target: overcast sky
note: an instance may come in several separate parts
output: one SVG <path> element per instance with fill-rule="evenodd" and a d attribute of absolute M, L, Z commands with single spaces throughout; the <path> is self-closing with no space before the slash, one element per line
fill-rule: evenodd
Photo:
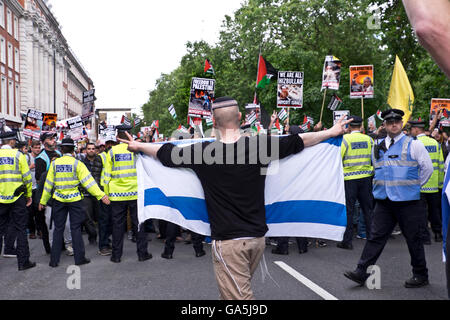
<path fill-rule="evenodd" d="M 62 27 L 62 32 L 74 52 L 93 80 L 96 90 L 97 101 L 96 105 L 100 107 L 128 107 L 139 108 L 148 101 L 149 91 L 155 88 L 155 83 L 161 73 L 169 73 L 178 66 L 182 56 L 186 53 L 185 44 L 189 41 L 204 40 L 213 45 L 217 41 L 225 15 L 231 15 L 240 7 L 243 0 L 164 0 L 160 1 L 150 0 L 50 0 L 52 11 Z"/>

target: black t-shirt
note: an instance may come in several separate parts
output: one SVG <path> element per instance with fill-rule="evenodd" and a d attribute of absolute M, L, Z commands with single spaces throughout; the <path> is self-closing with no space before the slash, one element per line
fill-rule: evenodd
<path fill-rule="evenodd" d="M 196 173 L 203 187 L 210 223 L 213 240 L 227 240 L 248 237 L 264 237 L 268 230 L 266 222 L 264 193 L 265 187 L 266 171 L 271 161 L 281 159 L 300 152 L 304 149 L 304 142 L 298 135 L 294 135 L 280 138 L 263 135 L 255 137 L 243 137 L 237 142 L 233 144 L 224 144 L 219 141 L 199 143 L 182 148 L 177 147 L 172 144 L 165 144 L 158 152 L 157 157 L 164 166 L 175 168 L 190 168 Z"/>

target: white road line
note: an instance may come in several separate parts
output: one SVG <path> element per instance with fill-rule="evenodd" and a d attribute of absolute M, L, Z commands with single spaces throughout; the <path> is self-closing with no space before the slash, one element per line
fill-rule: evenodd
<path fill-rule="evenodd" d="M 338 300 L 338 299 L 320 287 L 310 280 L 305 277 L 285 263 L 280 261 L 273 262 L 284 270 L 304 285 L 326 300 Z"/>

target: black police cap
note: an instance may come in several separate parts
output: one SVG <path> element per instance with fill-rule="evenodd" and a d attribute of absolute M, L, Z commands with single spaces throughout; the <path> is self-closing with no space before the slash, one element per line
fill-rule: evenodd
<path fill-rule="evenodd" d="M 408 122 L 410 125 L 412 127 L 425 128 L 426 125 L 425 121 L 413 120 Z"/>
<path fill-rule="evenodd" d="M 120 132 L 128 132 L 132 130 L 132 127 L 128 125 L 119 125 L 121 126 L 116 126 L 117 131 Z"/>
<path fill-rule="evenodd" d="M 66 138 L 62 140 L 61 146 L 75 147 L 75 143 L 73 139 L 70 138 Z"/>
<path fill-rule="evenodd" d="M 384 111 L 381 116 L 384 120 L 385 121 L 391 119 L 403 120 L 404 113 L 402 110 L 396 109 L 389 109 L 391 110 Z"/>
<path fill-rule="evenodd" d="M 8 139 L 11 140 L 16 138 L 16 132 L 12 131 L 8 132 L 4 132 L 0 134 L 0 139 L 4 139 L 4 140 Z"/>
<path fill-rule="evenodd" d="M 351 126 L 355 125 L 356 126 L 361 125 L 363 121 L 362 117 L 352 115 L 347 118 L 349 119 L 353 119 L 353 120 L 350 124 Z"/>

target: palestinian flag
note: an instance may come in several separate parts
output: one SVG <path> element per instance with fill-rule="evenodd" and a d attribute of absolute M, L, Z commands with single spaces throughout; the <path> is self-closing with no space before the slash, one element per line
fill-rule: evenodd
<path fill-rule="evenodd" d="M 382 111 L 380 110 L 379 110 L 377 112 L 377 116 L 381 121 L 385 121 L 384 120 L 381 116 L 382 115 Z"/>
<path fill-rule="evenodd" d="M 285 111 L 287 110 L 283 108 L 278 114 L 278 118 L 283 121 L 285 121 L 287 119 L 288 115 L 287 111 Z"/>
<path fill-rule="evenodd" d="M 184 132 L 188 132 L 188 131 L 184 126 L 180 124 L 178 128 L 178 130 Z"/>
<path fill-rule="evenodd" d="M 151 127 L 152 128 L 159 128 L 159 120 L 156 120 L 152 122 Z"/>
<path fill-rule="evenodd" d="M 168 108 L 168 109 L 173 118 L 176 119 L 177 117 L 175 108 L 173 104 Z"/>
<path fill-rule="evenodd" d="M 205 63 L 204 72 L 208 74 L 216 75 L 215 74 L 215 72 L 213 67 L 208 58 L 207 60 L 206 58 Z"/>
<path fill-rule="evenodd" d="M 260 54 L 259 59 L 258 67 L 257 86 L 255 87 L 264 89 L 270 82 L 273 79 L 277 79 L 278 75 L 278 70 L 277 70 L 267 61 Z"/>

